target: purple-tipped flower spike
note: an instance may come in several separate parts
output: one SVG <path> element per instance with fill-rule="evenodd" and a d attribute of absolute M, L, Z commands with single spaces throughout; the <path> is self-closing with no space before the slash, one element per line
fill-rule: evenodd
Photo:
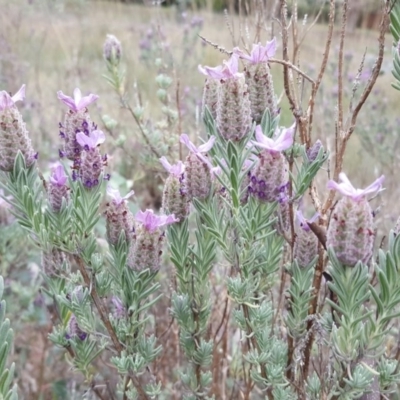
<path fill-rule="evenodd" d="M 238 47 L 234 48 L 233 53 L 239 56 L 239 57 L 248 61 L 252 64 L 264 63 L 266 62 L 275 55 L 277 47 L 276 38 L 273 38 L 271 41 L 267 42 L 265 46 L 262 46 L 261 43 L 253 44 L 252 49 L 250 56 L 243 52 Z"/>
<path fill-rule="evenodd" d="M 299 266 L 304 267 L 308 266 L 318 254 L 318 240 L 314 233 L 311 230 L 308 224 L 314 222 L 318 219 L 319 215 L 317 212 L 310 220 L 306 220 L 299 209 L 296 213 L 296 220 L 297 224 L 295 225 L 296 237 L 294 249 L 294 259 L 297 260 Z"/>
<path fill-rule="evenodd" d="M 131 244 L 128 259 L 128 266 L 136 271 L 141 271 L 148 269 L 152 272 L 158 271 L 160 267 L 163 239 L 164 241 L 164 234 L 161 230 L 162 227 L 179 221 L 173 214 L 168 216 L 158 216 L 154 214 L 153 210 L 147 210 L 144 212 L 140 211 L 135 215 L 136 224 L 135 239 Z"/>
<path fill-rule="evenodd" d="M 316 159 L 320 150 L 322 146 L 322 142 L 319 140 L 317 140 L 307 151 L 306 153 L 309 161 L 311 164 Z"/>
<path fill-rule="evenodd" d="M 228 61 L 224 60 L 222 66 L 218 66 L 213 68 L 208 66 L 203 67 L 199 65 L 198 68 L 199 72 L 200 72 L 208 77 L 219 80 L 221 79 L 238 78 L 244 75 L 238 71 L 238 62 L 239 56 L 233 53 Z"/>
<path fill-rule="evenodd" d="M 25 85 L 22 85 L 18 92 L 11 97 L 8 92 L 4 91 L 0 91 L 0 112 L 3 111 L 8 108 L 12 108 L 15 104 L 17 101 L 21 101 L 25 99 Z"/>
<path fill-rule="evenodd" d="M 134 194 L 133 190 L 123 197 L 121 196 L 119 191 L 108 185 L 107 190 L 107 194 L 111 199 L 111 201 L 107 203 L 105 214 L 106 218 L 106 229 L 108 242 L 112 245 L 117 245 L 121 231 L 124 231 L 126 241 L 131 242 L 134 230 L 134 220 L 132 212 L 130 211 L 126 200 Z"/>
<path fill-rule="evenodd" d="M 81 154 L 80 167 L 80 176 L 84 185 L 89 189 L 99 184 L 99 178 L 103 170 L 105 162 L 99 151 L 98 146 L 105 141 L 104 133 L 99 130 L 93 130 L 87 135 L 81 132 L 77 132 L 76 139 L 79 145 L 82 146 L 83 150 Z"/>
<path fill-rule="evenodd" d="M 60 135 L 65 141 L 63 150 L 61 154 L 66 156 L 69 160 L 73 161 L 80 158 L 82 147 L 78 142 L 76 137 L 78 132 L 81 132 L 88 136 L 95 129 L 89 115 L 87 107 L 88 105 L 97 100 L 98 96 L 91 94 L 82 98 L 81 93 L 79 89 L 75 89 L 74 94 L 74 98 L 64 95 L 60 90 L 58 93 L 58 98 L 69 107 L 69 111 L 65 115 L 64 124 L 60 124 Z"/>
<path fill-rule="evenodd" d="M 263 134 L 262 130 L 260 125 L 257 125 L 255 133 L 256 141 L 250 142 L 255 146 L 260 147 L 267 150 L 271 152 L 280 152 L 286 150 L 292 146 L 293 142 L 293 138 L 295 125 L 293 125 L 289 128 L 283 130 L 276 139 L 269 138 Z"/>
<path fill-rule="evenodd" d="M 182 223 L 189 213 L 189 206 L 188 199 L 184 190 L 183 182 L 184 178 L 185 165 L 180 161 L 174 165 L 170 164 L 165 157 L 161 157 L 160 161 L 164 167 L 170 174 L 165 182 L 162 203 L 162 209 L 167 214 L 174 214 Z"/>
<path fill-rule="evenodd" d="M 184 191 L 190 201 L 194 198 L 203 199 L 207 198 L 210 192 L 211 186 L 211 178 L 210 169 L 213 167 L 208 158 L 203 154 L 211 149 L 215 141 L 215 137 L 211 137 L 208 142 L 202 145 L 197 148 L 189 139 L 187 135 L 181 135 L 180 141 L 186 145 L 190 151 L 185 161 L 185 171 L 183 185 Z"/>
<path fill-rule="evenodd" d="M 272 139 L 264 136 L 260 127 L 258 126 L 255 133 L 256 141 L 252 141 L 252 145 L 263 148 L 258 156 L 259 160 L 251 174 L 249 188 L 249 192 L 263 202 L 271 202 L 278 201 L 282 204 L 286 202 L 286 197 L 287 185 L 289 180 L 287 160 L 280 151 L 288 149 L 293 143 L 293 139 L 294 127 L 284 129 L 276 139 Z M 285 207 L 282 205 L 282 211 L 285 212 Z"/>
<path fill-rule="evenodd" d="M 78 87 L 74 91 L 74 98 L 64 95 L 62 91 L 57 92 L 58 99 L 68 106 L 73 112 L 77 112 L 83 110 L 88 107 L 91 103 L 95 102 L 99 97 L 99 96 L 92 94 L 87 95 L 89 96 L 82 97 L 81 91 Z"/>
<path fill-rule="evenodd" d="M 108 34 L 107 37 L 103 47 L 103 56 L 106 61 L 113 65 L 118 65 L 120 61 L 122 53 L 122 49 L 121 42 L 113 35 Z"/>
<path fill-rule="evenodd" d="M 26 127 L 21 115 L 16 106 L 15 103 L 25 98 L 25 84 L 20 89 L 14 96 L 10 96 L 6 91 L 0 91 L 0 170 L 8 172 L 13 170 L 15 159 L 20 150 L 24 158 L 27 167 L 33 166 L 37 158 L 37 154 L 33 149 Z"/>
<path fill-rule="evenodd" d="M 69 189 L 67 185 L 67 177 L 64 170 L 63 166 L 60 164 L 53 168 L 50 178 L 50 181 L 48 185 L 48 197 L 49 201 L 52 211 L 57 213 L 61 210 L 63 198 L 67 202 L 69 199 Z"/>
<path fill-rule="evenodd" d="M 278 114 L 278 110 L 276 98 L 274 90 L 272 77 L 268 63 L 268 60 L 273 57 L 276 51 L 276 41 L 275 38 L 264 46 L 260 44 L 253 44 L 253 49 L 249 56 L 236 47 L 233 54 L 237 54 L 239 57 L 248 61 L 248 63 L 245 68 L 244 73 L 248 88 L 251 107 L 251 114 L 252 118 L 256 123 L 260 123 L 265 110 L 268 109 L 273 118 Z"/>
<path fill-rule="evenodd" d="M 365 189 L 355 189 L 345 174 L 341 173 L 338 178 L 343 182 L 339 184 L 333 181 L 329 181 L 328 185 L 328 189 L 339 191 L 344 196 L 337 204 L 332 214 L 327 233 L 327 246 L 333 249 L 338 260 L 342 263 L 348 266 L 354 266 L 359 260 L 366 264 L 372 256 L 374 237 L 373 216 L 372 211 L 368 202 L 366 196 L 381 190 L 384 177 L 382 176 Z"/>
<path fill-rule="evenodd" d="M 356 189 L 351 183 L 347 177 L 344 173 L 339 173 L 339 180 L 342 180 L 339 184 L 332 180 L 328 182 L 327 189 L 336 190 L 346 196 L 351 198 L 352 200 L 356 202 L 364 199 L 367 194 L 371 194 L 377 192 L 381 190 L 384 179 L 383 175 L 366 188 L 364 189 Z"/>

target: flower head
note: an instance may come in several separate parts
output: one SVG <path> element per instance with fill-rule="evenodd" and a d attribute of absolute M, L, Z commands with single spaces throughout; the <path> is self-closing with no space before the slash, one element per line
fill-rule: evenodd
<path fill-rule="evenodd" d="M 61 164 L 58 164 L 57 166 L 52 169 L 52 173 L 50 177 L 50 181 L 52 184 L 60 187 L 65 185 L 67 181 L 67 177 L 65 173 L 64 168 Z"/>
<path fill-rule="evenodd" d="M 213 167 L 209 160 L 201 153 L 205 153 L 210 150 L 213 146 L 216 138 L 213 136 L 205 143 L 204 144 L 197 147 L 191 142 L 187 134 L 182 134 L 180 137 L 180 142 L 186 145 L 189 150 L 193 153 L 196 154 L 197 157 L 211 168 Z"/>
<path fill-rule="evenodd" d="M 135 220 L 143 225 L 146 230 L 150 232 L 153 232 L 157 230 L 157 228 L 174 223 L 180 221 L 172 214 L 167 216 L 163 215 L 164 216 L 159 216 L 155 215 L 153 210 L 148 209 L 144 212 L 140 211 L 135 215 Z"/>
<path fill-rule="evenodd" d="M 88 134 L 90 135 L 86 135 L 86 134 L 82 132 L 78 132 L 76 135 L 76 139 L 79 144 L 83 147 L 87 146 L 89 149 L 93 149 L 97 147 L 97 146 L 105 141 L 105 136 L 103 132 L 99 130 L 93 130 L 93 131 Z"/>
<path fill-rule="evenodd" d="M 10 108 L 18 101 L 20 101 L 24 100 L 25 96 L 25 85 L 22 85 L 18 92 L 13 96 L 11 97 L 8 92 L 4 91 L 0 91 L 0 111 L 4 111 L 5 109 Z"/>
<path fill-rule="evenodd" d="M 113 200 L 117 205 L 122 203 L 125 200 L 134 195 L 134 191 L 132 190 L 123 197 L 121 195 L 118 189 L 114 189 L 110 186 L 112 185 L 108 185 L 106 191 L 107 191 L 107 195 L 113 199 Z"/>
<path fill-rule="evenodd" d="M 277 46 L 276 42 L 276 38 L 275 38 L 268 42 L 267 42 L 265 46 L 262 46 L 261 43 L 253 44 L 252 50 L 250 56 L 246 54 L 237 47 L 233 49 L 233 54 L 235 54 L 239 57 L 247 60 L 253 64 L 257 64 L 262 62 L 266 62 L 275 55 Z"/>
<path fill-rule="evenodd" d="M 172 175 L 179 177 L 184 173 L 185 167 L 181 160 L 176 163 L 177 164 L 171 165 L 166 158 L 164 156 L 159 159 L 164 168 Z"/>
<path fill-rule="evenodd" d="M 237 78 L 243 75 L 238 72 L 238 61 L 239 57 L 237 54 L 233 54 L 228 61 L 224 60 L 222 65 L 213 68 L 208 66 L 203 67 L 199 65 L 197 70 L 203 74 L 214 79 L 220 79 Z"/>
<path fill-rule="evenodd" d="M 256 141 L 250 142 L 254 145 L 268 150 L 271 152 L 278 152 L 283 151 L 289 148 L 293 143 L 293 138 L 295 125 L 293 125 L 289 128 L 283 130 L 279 136 L 275 139 L 266 137 L 263 133 L 260 125 L 257 125 L 255 133 Z"/>
<path fill-rule="evenodd" d="M 327 187 L 328 189 L 335 190 L 357 202 L 363 199 L 367 195 L 381 190 L 384 179 L 383 175 L 366 188 L 364 189 L 356 189 L 351 183 L 345 174 L 343 172 L 339 174 L 339 179 L 342 183 L 338 183 L 332 180 L 329 181 Z"/>
<path fill-rule="evenodd" d="M 81 110 L 86 108 L 89 105 L 97 100 L 99 96 L 92 94 L 87 95 L 89 96 L 82 97 L 81 91 L 78 87 L 74 91 L 74 98 L 64 95 L 62 91 L 58 91 L 57 93 L 58 99 L 59 99 L 71 109 L 72 111 L 77 112 Z"/>

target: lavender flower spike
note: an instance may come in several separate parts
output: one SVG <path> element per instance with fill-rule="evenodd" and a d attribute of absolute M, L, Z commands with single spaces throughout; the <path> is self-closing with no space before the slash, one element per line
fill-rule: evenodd
<path fill-rule="evenodd" d="M 85 148 L 86 146 L 90 149 L 93 149 L 97 147 L 97 146 L 105 141 L 105 136 L 103 132 L 99 130 L 94 130 L 87 135 L 82 132 L 78 132 L 76 136 L 77 141 L 81 146 Z"/>
<path fill-rule="evenodd" d="M 94 102 L 100 97 L 98 96 L 93 94 L 89 94 L 88 96 L 83 97 L 79 88 L 74 89 L 74 98 L 64 95 L 62 91 L 58 91 L 57 93 L 58 99 L 59 99 L 71 109 L 72 111 L 77 112 L 84 109 L 89 105 Z"/>
<path fill-rule="evenodd" d="M 260 147 L 268 150 L 271 152 L 279 152 L 287 149 L 292 146 L 293 142 L 293 138 L 295 125 L 293 125 L 289 128 L 283 130 L 279 136 L 275 139 L 266 137 L 263 133 L 260 125 L 257 125 L 255 133 L 256 141 L 250 142 L 255 146 Z"/>
<path fill-rule="evenodd" d="M 224 60 L 222 66 L 218 66 L 213 68 L 208 66 L 202 67 L 200 64 L 198 67 L 199 72 L 200 72 L 208 77 L 215 79 L 221 79 L 238 78 L 244 75 L 238 71 L 238 62 L 239 56 L 233 53 L 231 57 L 228 61 Z"/>
<path fill-rule="evenodd" d="M 213 167 L 209 160 L 201 153 L 205 153 L 210 150 L 213 146 L 216 139 L 213 135 L 206 143 L 197 147 L 191 142 L 187 134 L 182 134 L 180 137 L 180 142 L 186 145 L 189 150 L 197 156 L 197 157 L 211 168 Z"/>
<path fill-rule="evenodd" d="M 327 189 L 335 190 L 357 202 L 361 200 L 368 194 L 376 192 L 381 191 L 382 186 L 384 179 L 383 175 L 365 189 L 356 189 L 351 183 L 345 174 L 343 172 L 339 174 L 339 179 L 342 182 L 338 184 L 338 183 L 332 180 L 328 182 Z"/>
<path fill-rule="evenodd" d="M 164 216 L 159 216 L 155 215 L 153 210 L 148 209 L 144 212 L 140 211 L 135 215 L 135 220 L 143 225 L 146 230 L 151 233 L 156 231 L 160 227 L 174 223 L 179 221 L 173 214 L 168 216 L 162 215 Z"/>
<path fill-rule="evenodd" d="M 185 169 L 185 167 L 181 160 L 176 163 L 177 164 L 171 165 L 166 158 L 164 156 L 159 159 L 164 168 L 172 175 L 179 177 L 184 173 Z"/>
<path fill-rule="evenodd" d="M 276 38 L 275 38 L 268 42 L 267 42 L 265 46 L 262 46 L 261 43 L 253 44 L 252 50 L 250 56 L 246 54 L 237 47 L 233 49 L 233 54 L 235 54 L 241 58 L 248 60 L 252 64 L 257 64 L 262 62 L 266 62 L 275 55 L 277 47 Z"/>
<path fill-rule="evenodd" d="M 25 85 L 22 85 L 18 92 L 13 96 L 11 97 L 8 92 L 4 91 L 0 91 L 0 111 L 4 111 L 5 109 L 10 108 L 18 101 L 21 101 L 25 99 Z"/>
<path fill-rule="evenodd" d="M 50 177 L 50 182 L 54 185 L 60 187 L 64 186 L 65 185 L 67 181 L 67 177 L 65 173 L 64 168 L 61 164 L 58 164 L 57 166 L 53 168 L 52 173 Z"/>

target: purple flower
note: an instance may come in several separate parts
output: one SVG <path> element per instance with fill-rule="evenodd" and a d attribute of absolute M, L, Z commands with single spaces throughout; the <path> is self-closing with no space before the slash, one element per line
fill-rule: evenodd
<path fill-rule="evenodd" d="M 74 89 L 74 98 L 64 95 L 62 91 L 58 91 L 57 94 L 58 98 L 72 110 L 75 112 L 77 112 L 81 110 L 86 108 L 89 105 L 97 100 L 99 96 L 93 94 L 89 94 L 88 96 L 83 97 L 79 88 Z"/>
<path fill-rule="evenodd" d="M 381 191 L 383 181 L 385 180 L 383 175 L 366 188 L 364 189 L 356 189 L 351 183 L 345 174 L 343 172 L 339 174 L 339 180 L 341 180 L 340 184 L 332 180 L 328 181 L 327 188 L 331 190 L 335 190 L 357 202 L 361 200 L 368 194 Z"/>
<path fill-rule="evenodd" d="M 237 47 L 233 49 L 233 54 L 234 54 L 241 58 L 249 61 L 250 63 L 255 64 L 263 62 L 266 62 L 275 55 L 277 46 L 276 42 L 276 38 L 275 38 L 268 42 L 267 42 L 265 46 L 262 46 L 261 43 L 253 44 L 252 50 L 250 56 L 246 54 Z"/>
<path fill-rule="evenodd" d="M 185 169 L 185 165 L 180 161 L 173 165 L 170 164 L 166 158 L 167 157 L 162 157 L 159 159 L 164 168 L 172 175 L 179 177 L 183 174 Z"/>
<path fill-rule="evenodd" d="M 67 180 L 67 177 L 65 173 L 64 168 L 61 164 L 58 164 L 57 166 L 52 169 L 52 173 L 50 177 L 50 182 L 54 185 L 61 187 L 65 185 Z"/>
<path fill-rule="evenodd" d="M 112 198 L 114 202 L 118 205 L 122 203 L 125 200 L 134 195 L 134 191 L 132 190 L 123 197 L 121 197 L 120 193 L 117 189 L 113 189 L 110 184 L 107 187 L 107 195 Z"/>
<path fill-rule="evenodd" d="M 0 91 L 0 111 L 4 111 L 5 109 L 10 108 L 18 101 L 21 101 L 25 99 L 25 85 L 22 85 L 18 92 L 13 96 L 11 97 L 8 92 L 4 91 Z"/>
<path fill-rule="evenodd" d="M 153 210 L 148 209 L 144 212 L 140 211 L 135 215 L 135 220 L 143 225 L 145 229 L 151 233 L 157 230 L 157 228 L 177 222 L 180 220 L 174 217 L 176 216 L 173 214 L 167 216 L 163 215 L 164 216 L 159 216 L 155 215 Z"/>
<path fill-rule="evenodd" d="M 257 125 L 255 133 L 256 141 L 250 141 L 254 145 L 268 150 L 271 152 L 279 152 L 287 149 L 292 146 L 293 142 L 293 138 L 295 125 L 293 125 L 289 128 L 283 130 L 279 136 L 275 139 L 266 137 L 263 133 L 260 125 Z"/>
<path fill-rule="evenodd" d="M 296 215 L 296 219 L 300 226 L 303 230 L 308 232 L 311 230 L 308 224 L 311 223 L 315 222 L 319 217 L 319 213 L 314 214 L 314 215 L 311 219 L 307 220 L 304 216 L 301 210 L 297 210 Z"/>
<path fill-rule="evenodd" d="M 113 296 L 111 300 L 115 308 L 114 309 L 114 314 L 116 318 L 122 318 L 125 316 L 126 310 L 122 302 L 118 297 L 114 296 Z"/>
<path fill-rule="evenodd" d="M 76 139 L 79 144 L 83 147 L 85 148 L 86 146 L 90 149 L 93 149 L 97 147 L 97 146 L 105 141 L 105 136 L 103 132 L 99 130 L 94 130 L 87 135 L 82 132 L 78 132 L 76 135 Z"/>
<path fill-rule="evenodd" d="M 210 150 L 213 146 L 216 138 L 213 136 L 205 143 L 197 148 L 190 140 L 188 136 L 189 135 L 183 134 L 180 137 L 180 142 L 186 145 L 188 149 L 192 152 L 197 155 L 197 157 L 211 168 L 213 168 L 212 164 L 210 162 L 202 153 L 204 153 Z"/>
<path fill-rule="evenodd" d="M 224 60 L 222 66 L 218 66 L 213 68 L 207 66 L 203 67 L 199 65 L 197 70 L 203 74 L 214 79 L 218 79 L 237 78 L 243 75 L 238 72 L 238 62 L 239 56 L 233 53 L 228 61 Z"/>

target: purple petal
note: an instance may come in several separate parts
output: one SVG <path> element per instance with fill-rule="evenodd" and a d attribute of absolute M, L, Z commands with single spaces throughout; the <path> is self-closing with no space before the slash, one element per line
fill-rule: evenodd
<path fill-rule="evenodd" d="M 12 96 L 12 100 L 15 104 L 18 101 L 23 101 L 25 98 L 25 84 L 23 84 L 17 93 L 14 94 L 14 96 Z"/>
<path fill-rule="evenodd" d="M 60 164 L 53 168 L 52 173 L 50 177 L 50 182 L 54 185 L 61 187 L 65 185 L 67 181 L 67 177 L 65 173 L 64 168 L 61 164 Z"/>
<path fill-rule="evenodd" d="M 242 75 L 242 74 L 238 72 L 238 61 L 239 57 L 237 54 L 233 53 L 228 61 L 224 60 L 222 66 L 218 66 L 213 68 L 207 66 L 203 67 L 199 65 L 198 68 L 199 72 L 214 79 L 225 79 L 229 78 L 238 77 Z"/>
<path fill-rule="evenodd" d="M 153 210 L 147 209 L 145 212 L 139 211 L 135 216 L 136 221 L 140 223 L 150 232 L 154 232 L 157 228 L 180 221 L 172 214 L 168 216 L 159 216 L 155 215 Z"/>
<path fill-rule="evenodd" d="M 105 134 L 100 130 L 93 130 L 89 135 L 95 143 L 95 147 L 97 147 L 97 145 L 104 143 L 105 139 Z"/>
<path fill-rule="evenodd" d="M 79 88 L 74 89 L 74 98 L 64 95 L 62 91 L 58 91 L 57 94 L 58 98 L 72 110 L 76 112 L 85 108 L 92 103 L 98 99 L 98 96 L 93 94 L 89 94 L 88 96 L 82 97 L 81 92 Z"/>
<path fill-rule="evenodd" d="M 11 97 L 8 92 L 4 91 L 0 91 L 0 111 L 13 107 L 16 102 L 22 100 L 24 100 L 25 96 L 25 85 L 22 85 L 22 86 L 19 90 L 15 95 Z"/>
<path fill-rule="evenodd" d="M 182 134 L 180 137 L 180 142 L 186 145 L 187 148 L 192 152 L 197 153 L 198 151 L 194 144 L 191 142 L 187 134 Z"/>
<path fill-rule="evenodd" d="M 280 151 L 286 150 L 287 149 L 292 146 L 293 142 L 293 137 L 295 128 L 295 124 L 293 124 L 290 128 L 284 129 L 282 133 L 280 135 L 275 141 L 275 150 Z"/>
<path fill-rule="evenodd" d="M 171 174 L 177 177 L 181 176 L 184 173 L 185 169 L 185 165 L 179 160 L 176 164 L 172 165 L 170 171 Z"/>
<path fill-rule="evenodd" d="M 368 194 L 380 191 L 384 180 L 384 176 L 383 175 L 365 189 L 356 189 L 351 183 L 345 174 L 343 172 L 339 174 L 339 178 L 341 182 L 340 184 L 332 180 L 328 181 L 327 188 L 331 190 L 335 190 L 346 196 L 351 197 L 354 201 L 358 201 L 362 199 Z"/>
<path fill-rule="evenodd" d="M 129 192 L 123 197 L 121 197 L 121 195 L 118 189 L 114 189 L 111 185 L 107 185 L 107 187 L 106 191 L 108 196 L 112 198 L 115 202 L 115 203 L 120 204 L 125 200 L 134 195 L 134 191 L 132 190 Z"/>
<path fill-rule="evenodd" d="M 294 130 L 295 125 L 289 128 L 283 130 L 279 136 L 275 139 L 270 138 L 265 136 L 262 131 L 261 126 L 258 125 L 256 128 L 255 135 L 257 141 L 252 141 L 251 143 L 256 146 L 266 149 L 270 151 L 278 152 L 283 151 L 287 149 L 292 146 L 293 142 L 293 138 Z"/>
<path fill-rule="evenodd" d="M 198 152 L 200 152 L 204 153 L 209 151 L 213 146 L 215 142 L 216 138 L 215 136 L 211 136 L 208 142 L 204 143 L 204 144 L 199 146 L 198 148 Z"/>
<path fill-rule="evenodd" d="M 96 147 L 94 143 L 94 142 L 90 136 L 88 136 L 82 132 L 78 132 L 76 135 L 76 139 L 79 144 L 83 147 L 87 146 L 90 148 L 94 148 Z"/>
<path fill-rule="evenodd" d="M 159 159 L 159 160 L 163 166 L 166 170 L 168 172 L 172 171 L 171 170 L 171 166 L 172 167 L 170 163 L 168 161 L 165 156 L 164 156 Z"/>
<path fill-rule="evenodd" d="M 265 45 L 267 59 L 273 58 L 276 53 L 277 47 L 277 45 L 276 38 L 274 37 L 271 41 L 266 43 L 266 47 Z"/>

